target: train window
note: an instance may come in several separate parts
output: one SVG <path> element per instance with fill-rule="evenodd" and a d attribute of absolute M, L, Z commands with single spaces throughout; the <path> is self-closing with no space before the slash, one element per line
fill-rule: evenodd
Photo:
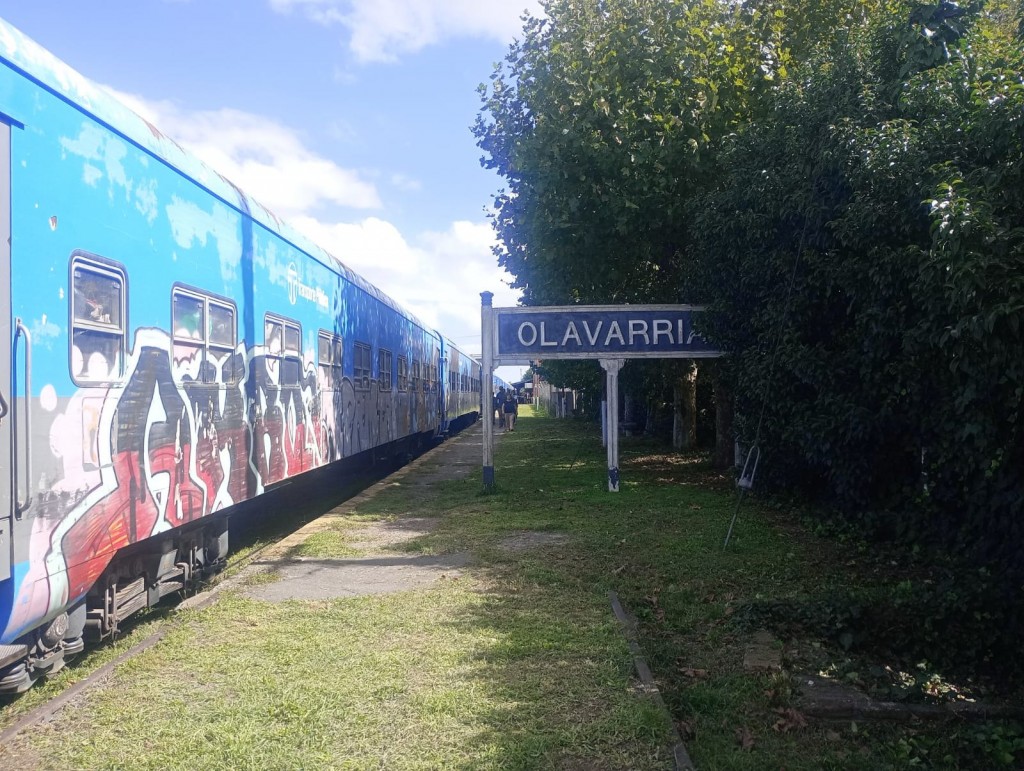
<path fill-rule="evenodd" d="M 421 373 L 421 362 L 415 359 L 412 363 L 411 389 L 414 391 L 418 391 L 420 387 Z"/>
<path fill-rule="evenodd" d="M 172 316 L 173 362 L 177 379 L 212 384 L 221 382 L 237 383 L 241 376 L 241 363 L 237 358 L 234 351 L 237 341 L 236 312 L 235 307 L 227 302 L 199 292 L 175 287 L 172 291 Z"/>
<path fill-rule="evenodd" d="M 397 371 L 397 379 L 398 389 L 400 392 L 404 392 L 408 390 L 408 359 L 404 356 L 398 356 Z"/>
<path fill-rule="evenodd" d="M 205 306 L 202 298 L 184 294 L 175 289 L 172 293 L 172 316 L 173 358 L 174 370 L 179 380 L 189 380 L 195 382 L 202 382 L 202 370 L 204 359 Z"/>
<path fill-rule="evenodd" d="M 301 338 L 299 327 L 285 323 L 285 355 L 299 356 L 301 353 L 301 346 L 300 342 Z"/>
<path fill-rule="evenodd" d="M 278 357 L 282 355 L 283 351 L 283 326 L 282 322 L 269 319 L 265 321 L 265 346 L 267 355 Z"/>
<path fill-rule="evenodd" d="M 74 271 L 75 291 L 74 317 L 76 321 L 83 321 L 89 323 L 117 327 L 121 327 L 123 278 L 113 272 L 77 263 Z"/>
<path fill-rule="evenodd" d="M 280 375 L 280 385 L 285 386 L 295 386 L 300 383 L 302 366 L 301 329 L 297 321 L 267 315 L 265 319 L 265 345 L 268 367 L 276 367 Z"/>
<path fill-rule="evenodd" d="M 334 387 L 334 379 L 332 371 L 332 336 L 328 333 L 322 331 L 318 333 L 318 366 L 323 389 L 330 389 Z"/>
<path fill-rule="evenodd" d="M 85 261 L 76 257 L 72 264 L 72 295 L 71 310 L 72 326 L 71 371 L 76 383 L 95 383 L 116 381 L 123 378 L 126 340 L 125 327 L 125 274 L 118 269 Z"/>
<path fill-rule="evenodd" d="M 342 338 L 326 331 L 321 330 L 318 335 L 318 361 L 322 388 L 335 391 L 341 387 L 343 373 L 342 375 L 343 347 Z"/>
<path fill-rule="evenodd" d="M 233 307 L 210 301 L 209 306 L 209 340 L 212 345 L 233 348 L 236 342 L 235 323 L 235 313 Z"/>
<path fill-rule="evenodd" d="M 301 330 L 296 324 L 285 323 L 285 343 L 283 369 L 283 385 L 299 385 L 301 378 Z"/>
<path fill-rule="evenodd" d="M 392 390 L 393 384 L 392 372 L 393 358 L 392 352 L 382 348 L 378 353 L 378 366 L 380 386 L 381 390 L 388 391 Z"/>
<path fill-rule="evenodd" d="M 207 355 L 210 366 L 208 372 L 214 383 L 220 381 L 231 384 L 237 383 L 242 377 L 242 361 L 235 351 L 237 339 L 236 311 L 234 307 L 225 303 L 209 298 L 207 302 L 208 314 L 208 348 Z"/>
<path fill-rule="evenodd" d="M 370 345 L 364 343 L 356 342 L 354 345 L 354 364 L 353 368 L 356 388 L 368 390 L 370 386 L 370 379 L 372 375 L 372 353 Z"/>
<path fill-rule="evenodd" d="M 176 290 L 173 294 L 173 306 L 172 315 L 174 338 L 183 340 L 203 342 L 204 338 L 205 316 L 205 304 L 203 298 L 184 294 Z"/>

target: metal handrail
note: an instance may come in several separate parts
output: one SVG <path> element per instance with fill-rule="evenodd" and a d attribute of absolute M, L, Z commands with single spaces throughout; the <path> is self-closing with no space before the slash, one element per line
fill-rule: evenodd
<path fill-rule="evenodd" d="M 25 361 L 24 384 L 25 411 L 25 460 L 26 498 L 23 503 L 20 497 L 20 478 L 18 456 L 19 420 L 16 399 L 12 411 L 12 429 L 14 437 L 14 449 L 12 455 L 12 466 L 15 489 L 15 518 L 20 519 L 31 507 L 31 480 L 32 476 L 31 461 L 31 336 L 21 319 L 17 317 L 14 344 L 15 351 L 14 362 L 16 369 L 17 363 L 17 350 L 18 338 L 23 336 L 25 340 Z"/>

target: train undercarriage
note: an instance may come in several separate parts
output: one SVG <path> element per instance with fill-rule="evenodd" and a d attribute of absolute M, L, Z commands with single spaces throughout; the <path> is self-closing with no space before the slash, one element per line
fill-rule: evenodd
<path fill-rule="evenodd" d="M 86 644 L 116 636 L 127 618 L 145 608 L 153 607 L 169 594 L 190 592 L 201 582 L 223 569 L 228 551 L 228 516 L 213 516 L 192 526 L 174 530 L 121 550 L 82 600 L 12 644 L 0 646 L 0 694 L 20 693 L 30 689 L 36 680 L 54 675 L 83 650 Z"/>

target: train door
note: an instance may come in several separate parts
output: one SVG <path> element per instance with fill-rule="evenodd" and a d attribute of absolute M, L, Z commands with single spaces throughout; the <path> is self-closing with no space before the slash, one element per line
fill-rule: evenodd
<path fill-rule="evenodd" d="M 13 505 L 12 496 L 13 476 L 11 460 L 11 426 L 13 418 L 11 414 L 15 402 L 13 394 L 12 371 L 11 276 L 11 172 L 10 157 L 11 127 L 0 118 L 0 582 L 10 578 L 12 555 L 12 521 Z"/>

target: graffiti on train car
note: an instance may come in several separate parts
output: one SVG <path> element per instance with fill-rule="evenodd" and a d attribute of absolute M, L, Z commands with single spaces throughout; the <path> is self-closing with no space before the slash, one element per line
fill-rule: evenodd
<path fill-rule="evenodd" d="M 123 383 L 97 397 L 95 388 L 78 390 L 59 410 L 55 400 L 40 400 L 44 410 L 53 412 L 48 441 L 59 479 L 42 482 L 30 544 L 29 567 L 6 632 L 14 631 L 45 613 L 54 612 L 88 591 L 119 549 L 259 495 L 268 486 L 292 476 L 394 440 L 430 425 L 431 392 L 384 390 L 372 379 L 367 388 L 356 389 L 347 377 L 327 389 L 311 359 L 303 359 L 302 371 L 290 386 L 282 383 L 281 361 L 259 346 L 246 352 L 243 344 L 223 356 L 206 360 L 217 376 L 200 383 L 196 361 L 171 355 L 172 339 L 163 329 L 139 329 Z"/>

